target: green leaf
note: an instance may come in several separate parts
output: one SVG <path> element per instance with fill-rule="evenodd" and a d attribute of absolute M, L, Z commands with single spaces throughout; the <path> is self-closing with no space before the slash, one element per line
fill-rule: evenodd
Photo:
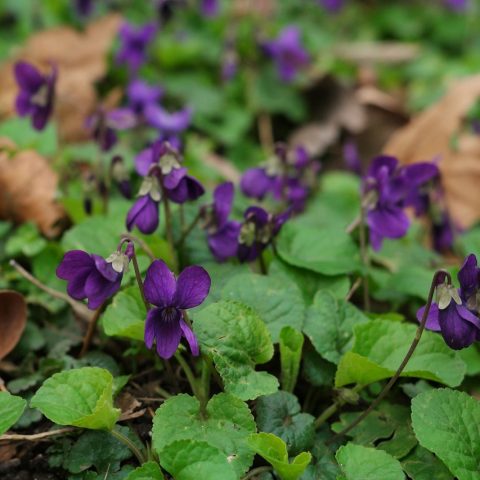
<path fill-rule="evenodd" d="M 352 383 L 369 384 L 393 376 L 405 356 L 416 333 L 416 326 L 412 324 L 393 322 L 385 320 L 376 320 L 354 326 L 354 344 L 351 351 L 346 353 L 340 361 L 336 374 L 335 385 L 339 387 Z M 410 360 L 400 376 L 422 378 L 435 381 L 452 387 L 460 384 L 464 378 L 465 370 L 465 365 L 457 353 L 446 346 L 441 336 L 429 331 L 424 331 L 419 344 Z"/>
<path fill-rule="evenodd" d="M 272 433 L 279 437 L 286 443 L 289 454 L 294 455 L 310 448 L 313 442 L 315 434 L 315 430 L 314 423 L 315 419 L 312 415 L 305 413 L 301 413 L 301 408 L 296 396 L 288 392 L 280 391 L 271 395 L 259 397 L 256 405 L 257 423 L 259 430 L 268 433 Z"/>
<path fill-rule="evenodd" d="M 315 294 L 320 290 L 328 290 L 335 298 L 342 299 L 346 296 L 350 289 L 350 281 L 347 275 L 328 276 L 320 274 L 304 268 L 299 268 L 289 264 L 277 257 L 269 264 L 269 275 L 278 277 L 283 276 L 296 283 L 303 296 L 305 304 L 312 304 Z"/>
<path fill-rule="evenodd" d="M 409 455 L 402 460 L 401 464 L 403 469 L 412 480 L 453 480 L 453 476 L 441 461 L 426 449 L 418 445 Z"/>
<path fill-rule="evenodd" d="M 221 451 L 205 442 L 194 440 L 180 440 L 170 444 L 162 450 L 161 460 L 161 465 L 177 480 L 237 480 L 238 478 L 232 466 Z"/>
<path fill-rule="evenodd" d="M 158 464 L 154 461 L 150 461 L 145 463 L 140 467 L 137 468 L 127 476 L 125 480 L 164 480 L 164 477 Z"/>
<path fill-rule="evenodd" d="M 305 334 L 309 337 L 317 352 L 326 360 L 333 363 L 338 363 L 342 355 L 352 347 L 353 326 L 369 321 L 363 313 L 350 303 L 343 300 L 337 300 L 328 292 L 319 291 L 315 297 L 313 304 L 308 308 L 304 329 Z"/>
<path fill-rule="evenodd" d="M 20 225 L 8 239 L 5 248 L 5 253 L 10 257 L 15 257 L 21 255 L 29 257 L 35 256 L 45 248 L 48 242 L 41 236 L 37 227 L 32 223 L 25 223 Z"/>
<path fill-rule="evenodd" d="M 467 348 L 460 350 L 459 353 L 460 356 L 465 363 L 467 367 L 466 375 L 470 376 L 474 376 L 480 374 L 480 351 L 477 345 L 475 343 Z"/>
<path fill-rule="evenodd" d="M 99 474 L 104 474 L 108 471 L 114 472 L 119 471 L 121 462 L 130 458 L 133 454 L 128 447 L 117 439 L 112 436 L 110 432 L 100 431 L 85 431 L 73 445 L 68 454 L 64 459 L 63 466 L 71 473 L 79 473 L 85 471 L 93 466 Z M 121 433 L 127 437 L 131 436 L 129 428 L 117 426 Z"/>
<path fill-rule="evenodd" d="M 406 455 L 417 445 L 417 441 L 411 427 L 409 409 L 401 405 L 394 405 L 384 402 L 374 411 L 358 425 L 351 430 L 347 435 L 352 438 L 354 443 L 366 446 L 374 446 L 378 449 L 384 450 L 395 458 L 402 458 Z M 332 429 L 337 433 L 355 420 L 363 412 L 352 412 L 340 414 L 340 421 L 333 424 Z"/>
<path fill-rule="evenodd" d="M 0 394 L 0 436 L 4 433 L 13 425 L 17 422 L 22 415 L 26 407 L 26 402 L 23 398 L 16 396 L 10 394 L 10 393 L 1 391 Z"/>
<path fill-rule="evenodd" d="M 253 454 L 247 445 L 246 440 L 249 434 L 255 431 L 255 423 L 252 415 L 246 403 L 227 393 L 221 393 L 216 395 L 208 402 L 205 414 L 201 414 L 199 401 L 195 398 L 185 394 L 177 395 L 165 401 L 163 405 L 157 410 L 154 418 L 152 435 L 153 447 L 162 459 L 166 447 L 179 440 L 200 440 L 217 449 L 233 469 L 239 477 L 249 468 L 253 460 Z"/>
<path fill-rule="evenodd" d="M 106 334 L 110 336 L 118 336 L 143 341 L 146 315 L 146 310 L 137 286 L 132 286 L 116 294 L 113 299 L 112 303 L 108 305 L 101 318 L 101 323 Z"/>
<path fill-rule="evenodd" d="M 224 382 L 225 390 L 243 400 L 254 399 L 261 395 L 273 394 L 278 388 L 278 380 L 266 372 L 255 372 L 255 365 L 265 363 L 273 357 L 273 346 L 266 326 L 255 311 L 240 302 L 228 301 L 221 301 L 210 305 L 195 315 L 193 326 L 202 350 L 210 355 L 215 363 L 217 369 Z"/>
<path fill-rule="evenodd" d="M 285 224 L 277 240 L 277 247 L 280 257 L 286 262 L 294 266 L 304 268 L 325 275 L 340 275 L 357 271 L 360 267 L 357 247 L 349 235 L 343 229 L 332 229 L 324 230 L 299 224 L 293 221 Z"/>
<path fill-rule="evenodd" d="M 333 387 L 334 379 L 335 377 L 336 365 L 323 359 L 314 349 L 310 348 L 306 352 L 303 359 L 303 375 L 308 382 L 315 386 L 324 386 Z"/>
<path fill-rule="evenodd" d="M 31 407 L 37 408 L 48 418 L 55 423 L 62 425 L 70 425 L 97 430 L 104 429 L 112 430 L 120 414 L 120 410 L 113 407 L 112 391 L 113 385 L 113 377 L 107 370 L 96 367 L 84 367 L 82 368 L 60 372 L 47 379 L 33 397 L 30 403 Z"/>
<path fill-rule="evenodd" d="M 309 452 L 302 452 L 294 458 L 290 464 L 286 445 L 283 440 L 271 433 L 259 433 L 250 435 L 248 442 L 252 449 L 259 455 L 271 464 L 281 479 L 282 480 L 297 480 L 303 473 L 311 461 L 312 457 Z"/>
<path fill-rule="evenodd" d="M 290 392 L 294 390 L 296 384 L 301 361 L 304 338 L 302 333 L 289 326 L 282 327 L 280 334 L 280 350 L 281 372 L 281 382 L 283 390 Z"/>
<path fill-rule="evenodd" d="M 345 475 L 346 480 L 404 480 L 405 476 L 402 470 L 400 463 L 394 458 L 385 452 L 381 450 L 348 443 L 348 444 L 339 448 L 336 454 L 336 457 Z"/>
<path fill-rule="evenodd" d="M 8 138 L 14 142 L 19 149 L 33 149 L 44 156 L 53 156 L 56 152 L 58 147 L 57 134 L 54 122 L 49 122 L 45 128 L 41 131 L 36 130 L 31 126 L 29 118 L 14 117 L 5 121 L 0 124 L 0 136 Z"/>
<path fill-rule="evenodd" d="M 478 480 L 480 476 L 480 402 L 463 392 L 446 389 L 437 389 L 417 395 L 412 401 L 412 425 L 420 444 L 432 452 L 441 459 L 454 475 L 460 480 Z"/>
<path fill-rule="evenodd" d="M 248 273 L 235 276 L 226 284 L 222 292 L 222 297 L 226 300 L 230 299 L 239 301 L 255 310 L 262 320 L 266 323 L 272 338 L 273 342 L 278 342 L 281 329 L 288 325 L 298 330 L 302 330 L 305 313 L 305 305 L 300 291 L 294 283 L 283 278 Z"/>

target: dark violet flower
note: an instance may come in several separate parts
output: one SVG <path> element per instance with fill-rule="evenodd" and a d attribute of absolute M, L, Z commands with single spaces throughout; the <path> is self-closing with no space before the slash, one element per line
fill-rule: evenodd
<path fill-rule="evenodd" d="M 149 23 L 142 26 L 138 27 L 126 22 L 121 27 L 119 32 L 121 43 L 121 47 L 117 55 L 117 62 L 121 64 L 127 64 L 131 74 L 135 74 L 145 62 L 147 58 L 147 49 L 150 43 L 154 39 L 156 32 L 156 28 L 153 23 Z"/>
<path fill-rule="evenodd" d="M 396 158 L 388 156 L 379 156 L 373 160 L 363 181 L 363 191 L 367 214 L 367 221 L 370 231 L 370 243 L 375 250 L 380 249 L 383 238 L 399 238 L 407 234 L 410 222 L 404 210 L 406 206 L 413 206 L 418 213 L 422 213 L 424 199 L 422 189 L 423 185 L 439 173 L 435 164 L 426 162 L 416 164 L 405 167 L 400 167 Z"/>
<path fill-rule="evenodd" d="M 278 215 L 270 214 L 260 207 L 254 206 L 248 208 L 244 214 L 244 221 L 240 228 L 238 239 L 238 243 L 237 256 L 241 262 L 249 262 L 254 261 L 271 242 L 278 233 L 283 225 L 290 216 L 290 210 Z"/>
<path fill-rule="evenodd" d="M 168 142 L 156 141 L 153 146 L 142 151 L 135 159 L 137 173 L 143 176 L 147 175 L 156 168 L 160 173 L 167 197 L 172 201 L 176 203 L 182 203 L 195 200 L 204 194 L 204 188 L 195 178 L 187 174 L 187 169 L 181 166 L 182 159 L 178 151 L 171 146 Z"/>
<path fill-rule="evenodd" d="M 16 98 L 16 111 L 20 117 L 31 116 L 33 127 L 37 130 L 43 130 L 47 123 L 52 113 L 57 75 L 57 68 L 52 65 L 50 74 L 45 75 L 41 74 L 32 64 L 21 61 L 15 64 L 14 69 L 14 73 L 16 81 L 19 87 L 19 92 Z"/>
<path fill-rule="evenodd" d="M 86 17 L 90 16 L 93 11 L 94 7 L 94 0 L 74 0 L 75 8 L 76 11 L 78 15 L 82 17 Z"/>
<path fill-rule="evenodd" d="M 168 359 L 174 355 L 183 336 L 187 341 L 194 356 L 199 355 L 199 347 L 195 335 L 185 319 L 184 311 L 199 305 L 204 301 L 210 291 L 211 281 L 206 270 L 199 266 L 191 266 L 184 269 L 176 279 L 174 275 L 163 261 L 155 260 L 147 270 L 144 286 L 145 296 L 148 302 L 155 306 L 147 315 L 145 330 L 145 343 L 150 350 L 156 342 L 156 351 L 161 358 Z"/>
<path fill-rule="evenodd" d="M 124 164 L 123 158 L 119 155 L 115 155 L 112 159 L 110 169 L 111 176 L 117 185 L 121 193 L 125 198 L 130 199 L 132 198 L 132 194 L 130 181 L 129 176 Z"/>
<path fill-rule="evenodd" d="M 106 259 L 94 254 L 89 254 L 81 250 L 73 250 L 66 253 L 56 271 L 57 276 L 62 279 L 67 280 L 67 291 L 70 296 L 77 300 L 88 299 L 88 308 L 93 310 L 98 308 L 109 298 L 119 290 L 123 274 L 127 267 L 130 259 L 133 253 L 132 247 L 128 248 L 124 253 L 120 252 L 116 252 Z"/>
<path fill-rule="evenodd" d="M 142 115 L 148 105 L 154 105 L 163 95 L 163 89 L 157 86 L 152 86 L 145 82 L 139 79 L 134 79 L 129 84 L 127 88 L 127 95 L 130 108 L 138 115 Z"/>
<path fill-rule="evenodd" d="M 402 168 L 401 173 L 408 188 L 408 193 L 404 201 L 404 206 L 413 207 L 417 216 L 427 213 L 430 201 L 429 183 L 434 180 L 439 178 L 440 172 L 436 163 L 430 162 L 419 162 Z"/>
<path fill-rule="evenodd" d="M 319 0 L 319 4 L 326 10 L 330 13 L 338 13 L 344 6 L 345 0 Z"/>
<path fill-rule="evenodd" d="M 454 11 L 459 12 L 463 12 L 467 10 L 468 6 L 468 0 L 445 0 L 445 3 L 448 8 Z"/>
<path fill-rule="evenodd" d="M 202 214 L 203 226 L 207 233 L 209 247 L 215 258 L 219 261 L 223 261 L 237 254 L 238 244 L 238 236 L 240 232 L 240 223 L 235 221 L 228 220 L 232 207 L 234 192 L 234 187 L 232 182 L 226 182 L 216 187 L 213 194 L 213 204 L 203 208 Z"/>
<path fill-rule="evenodd" d="M 109 151 L 116 143 L 118 139 L 116 131 L 129 129 L 136 125 L 136 116 L 130 109 L 124 108 L 119 108 L 108 111 L 101 108 L 87 119 L 86 126 L 91 132 L 94 139 L 101 149 L 103 151 Z"/>
<path fill-rule="evenodd" d="M 361 174 L 362 167 L 357 145 L 353 140 L 347 140 L 343 146 L 343 152 L 344 162 L 347 169 L 359 175 Z"/>
<path fill-rule="evenodd" d="M 218 0 L 200 0 L 201 2 L 201 10 L 203 15 L 207 17 L 213 17 L 217 15 L 219 10 L 219 4 Z"/>
<path fill-rule="evenodd" d="M 272 57 L 276 62 L 279 74 L 282 80 L 286 82 L 292 81 L 298 71 L 303 67 L 307 65 L 309 61 L 309 57 L 302 45 L 300 39 L 300 32 L 295 26 L 288 26 L 281 31 L 277 39 L 267 42 L 263 45 L 266 53 Z"/>
<path fill-rule="evenodd" d="M 143 234 L 151 234 L 157 229 L 159 222 L 159 203 L 161 199 L 161 192 L 159 183 L 157 178 L 154 175 L 145 177 L 139 192 L 139 196 L 127 214 L 126 225 L 127 229 L 130 231 L 136 226 Z"/>
<path fill-rule="evenodd" d="M 439 219 L 432 220 L 432 228 L 433 246 L 435 250 L 441 253 L 452 250 L 456 232 L 456 230 L 452 221 L 452 220 L 446 211 L 441 213 L 441 214 Z"/>
<path fill-rule="evenodd" d="M 470 254 L 465 260 L 458 274 L 460 289 L 444 284 L 437 286 L 437 302 L 432 304 L 427 320 L 426 328 L 440 332 L 448 346 L 453 349 L 458 350 L 465 348 L 480 339 L 480 321 L 479 317 L 480 299 L 479 289 L 480 285 L 480 273 L 475 255 Z M 421 321 L 425 308 L 423 306 L 417 313 L 417 319 Z"/>
<path fill-rule="evenodd" d="M 247 169 L 242 176 L 240 182 L 240 186 L 242 193 L 248 197 L 258 199 L 256 200 L 261 200 L 274 188 L 275 175 L 270 176 L 267 172 L 267 168 L 257 167 L 255 168 Z"/>

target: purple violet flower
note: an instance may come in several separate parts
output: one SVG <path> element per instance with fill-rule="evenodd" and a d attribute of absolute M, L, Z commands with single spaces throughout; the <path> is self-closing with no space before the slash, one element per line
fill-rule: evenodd
<path fill-rule="evenodd" d="M 440 219 L 432 221 L 432 228 L 433 246 L 436 251 L 441 253 L 444 252 L 451 251 L 453 246 L 454 241 L 456 232 L 456 228 L 455 228 L 452 220 L 446 211 L 445 211 L 440 214 Z"/>
<path fill-rule="evenodd" d="M 343 147 L 343 152 L 344 162 L 347 169 L 358 175 L 361 175 L 362 166 L 361 161 L 356 142 L 350 139 L 350 140 L 346 141 Z"/>
<path fill-rule="evenodd" d="M 363 190 L 364 200 L 367 212 L 367 221 L 370 231 L 370 242 L 374 250 L 380 250 L 384 238 L 401 238 L 407 233 L 410 223 L 409 219 L 404 210 L 407 205 L 420 209 L 421 197 L 420 189 L 423 183 L 429 181 L 435 173 L 437 168 L 434 164 L 425 162 L 405 167 L 400 167 L 396 158 L 389 156 L 379 156 L 373 160 L 363 181 Z"/>
<path fill-rule="evenodd" d="M 238 244 L 237 255 L 240 262 L 249 262 L 254 261 L 271 242 L 278 233 L 283 225 L 290 216 L 291 212 L 289 211 L 276 215 L 270 214 L 260 207 L 252 206 L 247 209 L 244 214 L 244 221 L 240 228 L 238 239 Z"/>
<path fill-rule="evenodd" d="M 157 177 L 151 175 L 144 178 L 143 182 L 140 189 L 138 198 L 128 212 L 126 220 L 126 227 L 130 232 L 136 226 L 143 234 L 151 234 L 158 228 L 159 220 L 159 205 L 161 198 L 161 189 Z"/>
<path fill-rule="evenodd" d="M 334 14 L 340 12 L 344 6 L 345 0 L 319 0 L 319 4 L 326 10 L 330 13 Z"/>
<path fill-rule="evenodd" d="M 192 114 L 192 109 L 188 107 L 174 112 L 169 112 L 160 106 L 152 104 L 150 104 L 145 109 L 144 113 L 146 121 L 153 127 L 158 129 L 161 134 L 161 140 L 166 141 L 179 150 L 181 143 L 179 137 L 180 133 L 187 129 L 191 122 Z"/>
<path fill-rule="evenodd" d="M 33 127 L 37 130 L 43 130 L 45 127 L 52 113 L 54 100 L 55 88 L 57 77 L 57 68 L 52 65 L 50 74 L 45 75 L 41 74 L 31 63 L 20 61 L 14 65 L 14 73 L 16 81 L 19 87 L 19 92 L 16 98 L 16 111 L 20 117 L 31 116 Z"/>
<path fill-rule="evenodd" d="M 154 105 L 163 95 L 163 89 L 157 86 L 152 86 L 140 79 L 134 79 L 129 84 L 127 88 L 127 95 L 130 108 L 138 115 L 143 115 L 144 112 L 148 105 Z"/>
<path fill-rule="evenodd" d="M 161 358 L 168 359 L 174 355 L 183 335 L 189 344 L 192 354 L 196 356 L 200 353 L 197 340 L 192 330 L 186 321 L 184 311 L 199 305 L 204 301 L 210 291 L 211 281 L 206 270 L 199 266 L 191 266 L 184 269 L 176 279 L 163 260 L 155 260 L 147 270 L 144 286 L 145 296 L 148 302 L 155 306 L 147 315 L 145 330 L 145 344 L 150 350 L 156 342 L 156 351 Z"/>
<path fill-rule="evenodd" d="M 87 298 L 88 302 L 88 308 L 94 310 L 98 308 L 109 298 L 119 290 L 123 275 L 133 254 L 132 246 L 130 244 L 124 253 L 118 251 L 114 253 L 106 259 L 100 256 L 93 254 L 89 254 L 81 250 L 73 250 L 66 253 L 63 258 L 56 271 L 57 277 L 67 281 L 67 291 L 70 296 L 78 301 Z"/>
<path fill-rule="evenodd" d="M 93 11 L 94 7 L 94 1 L 92 0 L 74 0 L 75 8 L 76 11 L 78 15 L 82 17 L 86 17 L 90 16 Z"/>
<path fill-rule="evenodd" d="M 142 151 L 135 159 L 137 173 L 143 176 L 147 175 L 157 168 L 161 175 L 166 194 L 170 200 L 176 203 L 182 203 L 195 200 L 204 194 L 204 189 L 200 182 L 193 177 L 187 174 L 187 169 L 181 165 L 182 159 L 178 151 L 171 146 L 168 142 L 156 141 L 153 146 Z"/>
<path fill-rule="evenodd" d="M 474 254 L 470 254 L 465 260 L 457 276 L 460 284 L 460 290 L 444 284 L 437 286 L 437 302 L 432 304 L 427 320 L 426 328 L 441 333 L 447 345 L 452 349 L 459 350 L 469 346 L 480 338 L 480 321 L 479 317 L 480 297 L 479 293 L 480 283 L 480 270 L 477 265 L 477 260 Z M 425 305 L 417 313 L 417 318 L 420 322 L 425 309 Z"/>
<path fill-rule="evenodd" d="M 103 152 L 109 151 L 117 143 L 118 139 L 116 131 L 119 130 L 126 130 L 135 126 L 136 124 L 136 116 L 129 108 L 119 108 L 108 111 L 101 108 L 87 119 L 86 124 L 87 128 L 92 132 L 92 136 Z"/>
<path fill-rule="evenodd" d="M 132 194 L 130 181 L 128 173 L 125 168 L 123 157 L 119 155 L 115 155 L 111 160 L 110 169 L 111 176 L 117 185 L 121 193 L 126 199 L 132 199 Z"/>
<path fill-rule="evenodd" d="M 219 10 L 219 4 L 218 0 L 201 0 L 201 10 L 202 14 L 206 17 L 213 17 L 217 15 Z"/>
<path fill-rule="evenodd" d="M 238 247 L 238 238 L 240 231 L 241 223 L 228 220 L 232 207 L 234 192 L 234 187 L 232 182 L 226 182 L 216 187 L 213 193 L 213 203 L 203 208 L 202 212 L 203 228 L 207 231 L 208 244 L 211 251 L 217 261 L 223 261 L 236 255 Z"/>
<path fill-rule="evenodd" d="M 152 23 L 148 23 L 142 26 L 138 27 L 126 22 L 121 27 L 119 31 L 121 46 L 116 58 L 118 63 L 123 64 L 127 64 L 132 75 L 136 74 L 141 66 L 144 64 L 147 58 L 147 49 L 150 42 L 154 39 L 156 32 L 156 26 Z"/>
<path fill-rule="evenodd" d="M 291 82 L 294 78 L 296 74 L 300 69 L 308 64 L 309 60 L 309 56 L 303 47 L 300 40 L 300 31 L 294 26 L 288 26 L 281 31 L 277 39 L 267 42 L 263 45 L 265 52 L 273 58 L 277 65 L 278 71 L 281 79 L 286 82 Z"/>
<path fill-rule="evenodd" d="M 468 0 L 445 0 L 445 4 L 449 9 L 459 13 L 462 12 L 466 11 L 468 7 Z"/>

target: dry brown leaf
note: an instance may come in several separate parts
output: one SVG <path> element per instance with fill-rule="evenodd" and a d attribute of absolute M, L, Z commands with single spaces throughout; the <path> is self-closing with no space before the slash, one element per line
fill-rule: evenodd
<path fill-rule="evenodd" d="M 20 339 L 26 325 L 27 315 L 27 307 L 25 299 L 20 293 L 9 290 L 0 290 L 0 331 L 2 332 L 0 336 L 0 359 L 6 357 L 14 348 Z"/>
<path fill-rule="evenodd" d="M 93 112 L 96 102 L 96 96 L 94 84 L 103 77 L 107 69 L 107 55 L 121 23 L 121 17 L 117 15 L 110 15 L 90 24 L 84 32 L 80 32 L 68 27 L 57 27 L 33 35 L 15 57 L 35 64 L 44 70 L 49 70 L 51 61 L 58 66 L 59 71 L 54 115 L 59 129 L 60 137 L 65 141 L 77 141 L 87 138 L 88 134 L 85 128 L 85 120 Z M 13 60 L 2 65 L 0 69 L 0 118 L 14 114 L 14 103 L 17 92 L 17 88 L 13 75 Z"/>
<path fill-rule="evenodd" d="M 384 148 L 385 153 L 396 156 L 403 163 L 408 164 L 420 161 L 430 160 L 436 157 L 440 158 L 439 164 L 442 174 L 448 208 L 455 221 L 462 227 L 467 228 L 480 219 L 480 197 L 478 193 L 480 182 L 480 138 L 469 135 L 460 135 L 457 148 L 453 149 L 451 140 L 453 135 L 459 133 L 465 116 L 480 96 L 480 74 L 460 80 L 454 84 L 443 98 L 437 103 L 411 121 L 408 125 L 397 132 L 390 140 Z"/>
<path fill-rule="evenodd" d="M 59 222 L 65 215 L 63 208 L 55 202 L 55 193 L 57 188 L 58 176 L 52 169 L 46 159 L 34 151 L 25 149 L 11 156 L 5 150 L 0 155 L 0 218 L 9 220 L 19 223 L 32 220 L 46 236 L 52 237 L 58 234 L 60 230 Z"/>

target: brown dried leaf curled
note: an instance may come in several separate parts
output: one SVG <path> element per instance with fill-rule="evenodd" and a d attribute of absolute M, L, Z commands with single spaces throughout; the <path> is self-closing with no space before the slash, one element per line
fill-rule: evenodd
<path fill-rule="evenodd" d="M 25 299 L 20 293 L 9 290 L 0 290 L 0 329 L 1 333 L 0 338 L 0 360 L 5 357 L 14 349 L 21 337 L 26 325 L 27 315 L 27 307 Z"/>

